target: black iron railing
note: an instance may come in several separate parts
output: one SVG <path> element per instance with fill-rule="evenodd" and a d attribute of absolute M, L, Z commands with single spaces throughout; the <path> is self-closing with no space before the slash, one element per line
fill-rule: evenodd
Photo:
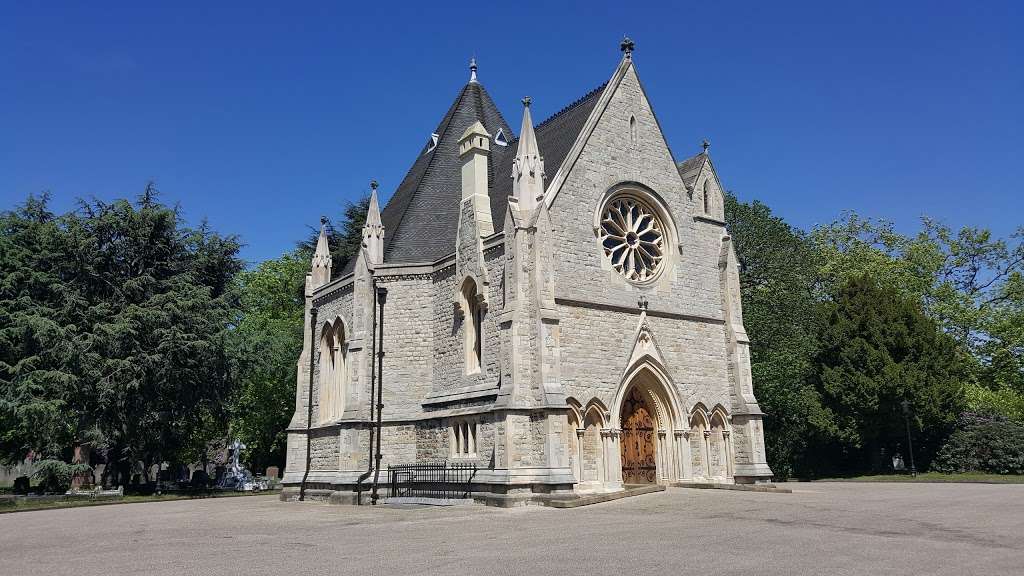
<path fill-rule="evenodd" d="M 388 465 L 388 474 L 390 489 L 389 496 L 393 498 L 412 497 L 438 499 L 463 499 L 471 497 L 471 485 L 477 470 L 476 465 L 471 463 L 450 463 L 446 461 L 441 463 Z"/>

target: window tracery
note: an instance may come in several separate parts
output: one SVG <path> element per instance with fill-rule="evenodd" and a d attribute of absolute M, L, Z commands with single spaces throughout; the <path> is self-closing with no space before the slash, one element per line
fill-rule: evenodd
<path fill-rule="evenodd" d="M 662 270 L 666 253 L 665 227 L 659 215 L 647 202 L 632 194 L 621 194 L 611 198 L 602 212 L 599 235 L 602 247 L 613 268 L 628 280 L 636 282 L 644 282 L 652 279 Z"/>

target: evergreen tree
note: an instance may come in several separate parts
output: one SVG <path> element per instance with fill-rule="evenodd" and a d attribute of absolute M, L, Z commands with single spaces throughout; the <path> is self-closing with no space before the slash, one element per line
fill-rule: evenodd
<path fill-rule="evenodd" d="M 887 459 L 897 452 L 907 455 L 901 401 L 909 401 L 915 454 L 924 467 L 932 457 L 963 406 L 963 382 L 967 372 L 962 348 L 922 311 L 919 303 L 875 282 L 874 278 L 864 275 L 853 278 L 840 288 L 830 308 L 816 359 L 815 385 L 834 424 L 835 436 L 821 439 L 815 459 L 820 472 L 885 471 L 891 464 Z"/>
<path fill-rule="evenodd" d="M 327 221 L 328 244 L 332 257 L 332 275 L 336 277 L 340 275 L 350 260 L 358 255 L 362 242 L 362 230 L 365 224 L 370 200 L 370 195 L 364 195 L 355 202 L 349 202 L 345 205 L 341 216 L 337 221 L 337 226 L 329 217 Z M 312 228 L 309 235 L 305 240 L 298 242 L 299 253 L 313 255 L 319 234 L 319 227 Z"/>
<path fill-rule="evenodd" d="M 134 463 L 173 459 L 194 430 L 212 420 L 226 422 L 222 411 L 231 385 L 226 343 L 237 300 L 232 279 L 241 269 L 236 238 L 216 235 L 204 225 L 193 229 L 184 225 L 177 210 L 159 203 L 155 188 L 150 184 L 136 202 L 81 201 L 78 210 L 56 218 L 46 208 L 46 198 L 30 198 L 23 206 L 2 216 L 4 281 L 0 290 L 0 343 L 0 383 L 3 393 L 3 458 L 12 462 L 30 454 L 66 460 L 73 444 L 87 444 L 105 454 L 111 466 L 127 480 Z"/>

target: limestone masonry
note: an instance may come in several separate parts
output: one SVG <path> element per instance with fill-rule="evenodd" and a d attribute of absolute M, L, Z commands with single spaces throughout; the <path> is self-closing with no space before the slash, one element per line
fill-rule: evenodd
<path fill-rule="evenodd" d="M 373 330 L 383 322 L 382 483 L 389 464 L 460 462 L 477 464 L 473 491 L 506 495 L 605 492 L 636 484 L 685 482 L 748 483 L 772 479 L 765 458 L 761 412 L 753 393 L 747 338 L 743 325 L 736 257 L 723 221 L 723 190 L 707 151 L 676 163 L 633 66 L 632 42 L 623 41 L 623 58 L 608 82 L 535 127 L 526 97 L 517 138 L 476 77 L 476 68 L 382 212 L 374 184 L 361 253 L 333 278 L 324 229 L 306 281 L 306 339 L 298 364 L 295 413 L 288 430 L 285 497 L 295 496 L 303 480 L 311 496 L 346 502 L 371 469 L 371 376 L 377 344 Z M 375 302 L 375 286 L 388 289 L 383 319 Z"/>

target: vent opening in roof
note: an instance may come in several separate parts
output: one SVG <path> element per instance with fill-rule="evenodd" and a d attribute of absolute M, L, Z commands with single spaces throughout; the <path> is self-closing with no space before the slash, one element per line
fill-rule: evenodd
<path fill-rule="evenodd" d="M 507 146 L 508 142 L 502 128 L 500 128 L 494 137 L 494 144 L 501 146 Z"/>
<path fill-rule="evenodd" d="M 426 149 L 424 153 L 429 152 L 436 148 L 440 136 L 436 133 L 432 133 Z"/>

